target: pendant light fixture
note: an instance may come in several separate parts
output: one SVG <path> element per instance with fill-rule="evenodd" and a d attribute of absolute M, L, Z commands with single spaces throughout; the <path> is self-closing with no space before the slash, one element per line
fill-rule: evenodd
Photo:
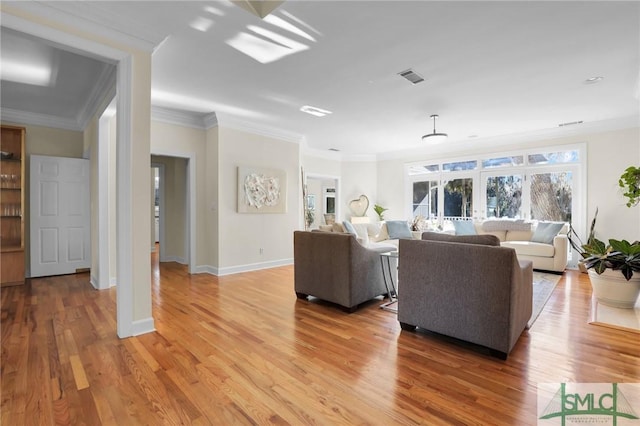
<path fill-rule="evenodd" d="M 440 133 L 436 132 L 435 124 L 436 118 L 440 117 L 436 114 L 430 116 L 433 120 L 433 133 L 425 134 L 427 135 L 422 136 L 422 141 L 427 141 L 431 143 L 439 143 L 443 142 L 447 139 L 448 135 L 445 133 Z"/>

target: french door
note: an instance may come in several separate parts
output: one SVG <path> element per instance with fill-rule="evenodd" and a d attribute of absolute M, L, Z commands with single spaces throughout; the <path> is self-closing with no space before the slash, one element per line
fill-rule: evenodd
<path fill-rule="evenodd" d="M 422 215 L 426 218 L 438 221 L 495 218 L 513 218 L 570 222 L 576 223 L 579 219 L 572 213 L 576 207 L 576 198 L 580 192 L 577 166 L 570 165 L 563 167 L 541 167 L 528 170 L 518 169 L 509 170 L 453 172 L 415 179 L 412 183 L 412 216 Z"/>

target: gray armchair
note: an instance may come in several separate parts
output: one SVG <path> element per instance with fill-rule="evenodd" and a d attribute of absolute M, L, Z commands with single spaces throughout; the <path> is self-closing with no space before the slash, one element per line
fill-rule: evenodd
<path fill-rule="evenodd" d="M 340 305 L 350 312 L 354 312 L 358 305 L 375 297 L 387 293 L 383 278 L 380 257 L 380 249 L 376 250 L 362 246 L 353 234 L 326 232 L 294 231 L 294 281 L 295 291 L 298 298 L 306 298 L 312 296 Z M 396 247 L 391 247 L 383 251 L 388 251 Z"/>
<path fill-rule="evenodd" d="M 403 330 L 413 330 L 418 327 L 486 347 L 492 350 L 493 355 L 505 359 L 526 326 L 532 312 L 532 261 L 518 261 L 514 248 L 499 247 L 499 240 L 491 235 L 459 237 L 425 232 L 422 240 L 401 240 L 399 251 L 399 286 L 398 319 Z"/>

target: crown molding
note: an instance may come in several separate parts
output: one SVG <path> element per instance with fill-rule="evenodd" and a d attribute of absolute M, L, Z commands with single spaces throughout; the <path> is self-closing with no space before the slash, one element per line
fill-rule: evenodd
<path fill-rule="evenodd" d="M 6 108 L 0 108 L 0 119 L 4 122 L 9 122 L 32 125 L 46 127 L 56 128 L 75 131 L 82 131 L 83 129 L 75 119 L 65 118 L 51 115 L 29 112 Z"/>
<path fill-rule="evenodd" d="M 90 93 L 84 105 L 78 114 L 77 121 L 82 129 L 84 129 L 89 121 L 97 112 L 107 98 L 112 99 L 116 96 L 117 74 L 117 68 L 114 66 L 109 64 L 104 67 Z"/>
<path fill-rule="evenodd" d="M 266 137 L 283 140 L 289 142 L 300 144 L 305 140 L 304 135 L 275 128 L 269 126 L 265 126 L 254 123 L 244 121 L 228 115 L 222 116 L 218 115 L 218 123 L 220 126 L 250 133 Z"/>
<path fill-rule="evenodd" d="M 151 110 L 151 116 L 152 120 L 156 121 L 199 129 L 207 129 L 207 123 L 212 121 L 210 116 L 213 115 L 215 119 L 215 113 L 207 114 L 187 111 L 152 105 Z"/>
<path fill-rule="evenodd" d="M 204 125 L 205 129 L 209 129 L 218 126 L 218 121 L 217 116 L 215 112 L 211 112 L 213 113 L 208 114 L 203 117 Z"/>
<path fill-rule="evenodd" d="M 61 24 L 68 27 L 74 28 L 115 41 L 142 51 L 151 52 L 166 38 L 168 34 L 162 34 L 126 17 L 116 14 L 101 6 L 98 2 L 36 1 L 26 1 L 24 2 L 11 2 L 10 9 L 3 5 L 3 9 L 8 10 L 12 9 Z"/>

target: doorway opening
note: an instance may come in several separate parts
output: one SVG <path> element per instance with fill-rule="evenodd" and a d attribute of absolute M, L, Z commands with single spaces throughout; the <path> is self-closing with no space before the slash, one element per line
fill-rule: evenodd
<path fill-rule="evenodd" d="M 322 225 L 331 225 L 336 222 L 340 222 L 339 201 L 339 194 L 340 178 L 333 176 L 307 174 L 305 183 L 307 188 L 307 202 L 309 219 L 309 229 L 317 229 Z"/>

